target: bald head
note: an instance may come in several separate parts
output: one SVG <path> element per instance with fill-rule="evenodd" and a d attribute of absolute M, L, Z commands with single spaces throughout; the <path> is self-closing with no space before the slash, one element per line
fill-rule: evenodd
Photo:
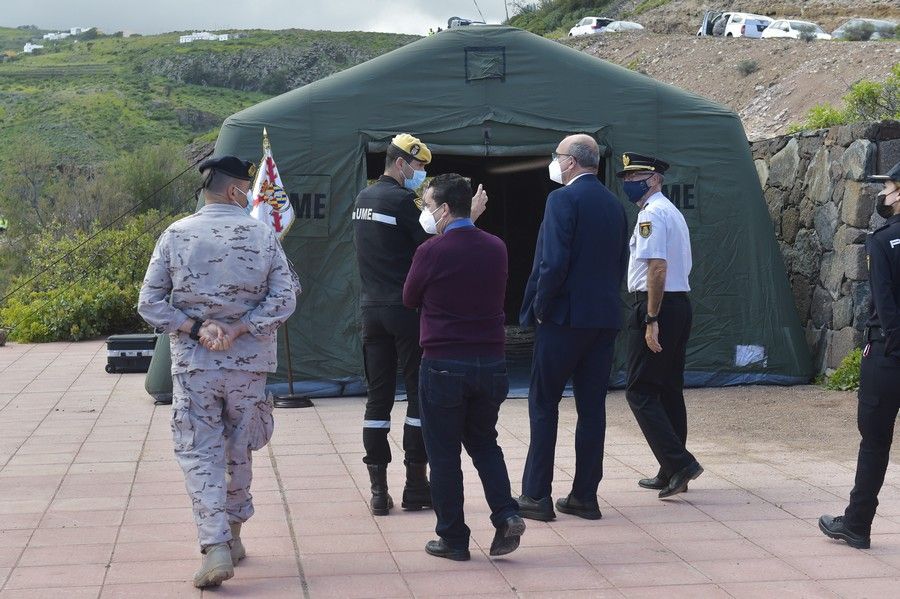
<path fill-rule="evenodd" d="M 577 134 L 565 137 L 558 147 L 558 153 L 572 156 L 579 168 L 584 169 L 583 172 L 596 172 L 599 165 L 599 147 L 596 141 L 591 136 L 584 134 Z"/>

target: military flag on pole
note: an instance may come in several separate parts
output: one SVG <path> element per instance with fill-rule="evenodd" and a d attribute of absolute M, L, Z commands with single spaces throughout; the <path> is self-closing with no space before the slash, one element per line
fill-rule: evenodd
<path fill-rule="evenodd" d="M 295 217 L 294 210 L 284 189 L 272 152 L 266 128 L 263 129 L 263 156 L 251 189 L 253 200 L 252 217 L 271 225 L 280 239 L 283 239 L 293 222 Z"/>

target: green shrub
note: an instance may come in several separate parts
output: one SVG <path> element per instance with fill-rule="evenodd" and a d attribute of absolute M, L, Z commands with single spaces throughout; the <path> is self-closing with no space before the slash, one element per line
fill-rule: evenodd
<path fill-rule="evenodd" d="M 867 80 L 861 80 L 852 85 L 844 98 L 845 108 L 841 109 L 826 103 L 817 105 L 809 111 L 804 123 L 792 124 L 788 129 L 788 134 L 803 130 L 824 128 L 857 122 L 889 120 L 900 120 L 900 62 L 892 66 L 891 72 L 883 83 Z"/>
<path fill-rule="evenodd" d="M 872 35 L 875 31 L 875 28 L 873 24 L 868 22 L 861 22 L 846 28 L 846 32 L 845 39 L 849 41 L 864 41 L 869 40 Z"/>
<path fill-rule="evenodd" d="M 121 222 L 86 242 L 90 234 L 78 232 L 68 234 L 60 223 L 45 230 L 38 237 L 28 271 L 11 281 L 11 290 L 24 284 L 23 289 L 13 294 L 0 309 L 0 326 L 10 329 L 10 339 L 23 342 L 73 341 L 116 333 L 148 330 L 136 311 L 137 297 L 144 273 L 158 235 L 175 217 L 151 211 Z"/>
<path fill-rule="evenodd" d="M 831 376 L 827 380 L 825 385 L 828 390 L 850 391 L 858 389 L 860 380 L 860 371 L 862 355 L 861 349 L 857 348 L 852 351 L 844 358 L 839 366 Z"/>
<path fill-rule="evenodd" d="M 737 69 L 740 74 L 745 77 L 759 70 L 759 66 L 756 60 L 749 59 L 745 59 L 740 61 L 737 65 Z"/>

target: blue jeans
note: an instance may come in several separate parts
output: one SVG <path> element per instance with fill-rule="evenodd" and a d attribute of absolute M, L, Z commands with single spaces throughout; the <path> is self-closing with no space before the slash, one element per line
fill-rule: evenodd
<path fill-rule="evenodd" d="M 465 523 L 463 507 L 464 498 L 461 465 L 461 445 L 465 448 L 478 472 L 491 513 L 491 521 L 497 528 L 508 518 L 518 513 L 518 503 L 512 498 L 509 478 L 502 451 L 497 442 L 496 426 L 499 408 L 509 392 L 505 358 L 462 359 L 422 359 L 420 371 L 419 395 L 423 435 L 429 460 L 432 501 L 437 518 L 436 532 L 452 548 L 468 548 L 470 531 Z"/>

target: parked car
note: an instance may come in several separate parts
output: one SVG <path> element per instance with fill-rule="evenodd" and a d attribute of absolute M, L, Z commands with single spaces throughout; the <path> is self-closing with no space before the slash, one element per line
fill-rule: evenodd
<path fill-rule="evenodd" d="M 486 24 L 482 21 L 477 21 L 463 18 L 459 17 L 451 17 L 448 21 L 448 29 L 463 26 L 482 25 Z"/>
<path fill-rule="evenodd" d="M 696 36 L 707 36 L 740 37 L 759 38 L 768 25 L 773 21 L 769 17 L 750 13 L 706 11 Z"/>
<path fill-rule="evenodd" d="M 897 34 L 898 23 L 892 21 L 860 18 L 854 18 L 844 23 L 834 30 L 831 35 L 835 39 L 843 39 L 855 41 L 866 40 L 889 39 L 895 37 Z"/>
<path fill-rule="evenodd" d="M 629 21 L 614 21 L 603 29 L 603 33 L 609 33 L 631 31 L 643 30 L 644 28 L 641 24 Z"/>
<path fill-rule="evenodd" d="M 777 38 L 807 39 L 812 38 L 820 40 L 829 40 L 833 37 L 827 33 L 818 25 L 811 22 L 792 20 L 774 20 L 762 33 L 760 37 L 766 39 Z"/>
<path fill-rule="evenodd" d="M 608 25 L 614 21 L 613 19 L 598 17 L 585 17 L 569 30 L 569 36 L 575 36 L 589 34 L 599 33 Z"/>

